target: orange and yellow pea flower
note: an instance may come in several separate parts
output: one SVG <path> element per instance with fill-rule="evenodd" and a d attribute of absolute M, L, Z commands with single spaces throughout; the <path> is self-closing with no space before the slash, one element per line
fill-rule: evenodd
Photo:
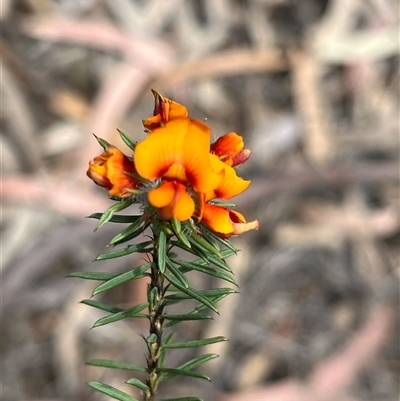
<path fill-rule="evenodd" d="M 132 195 L 132 190 L 144 186 L 131 176 L 132 172 L 158 186 L 148 190 L 148 201 L 158 212 L 163 219 L 169 220 L 175 217 L 181 221 L 186 221 L 195 215 L 198 221 L 204 224 L 217 234 L 226 238 L 258 227 L 258 220 L 247 223 L 243 215 L 229 208 L 209 203 L 216 198 L 228 200 L 246 190 L 251 182 L 237 176 L 233 167 L 243 163 L 249 158 L 251 152 L 244 148 L 243 138 L 235 133 L 229 133 L 221 137 L 214 143 L 210 145 L 211 132 L 208 126 L 200 121 L 188 118 L 187 108 L 153 91 L 155 99 L 154 115 L 144 120 L 143 123 L 149 135 L 135 147 L 133 162 L 115 147 L 111 146 L 100 156 L 90 162 L 88 174 L 98 185 L 108 188 L 110 195 L 124 198 Z"/>
<path fill-rule="evenodd" d="M 89 164 L 89 168 L 87 172 L 88 177 L 92 179 L 96 184 L 109 190 L 110 196 L 125 198 L 132 195 L 132 190 L 136 189 L 140 183 L 131 176 L 135 171 L 132 161 L 118 149 L 110 144 L 107 150 L 105 151 L 99 156 L 93 159 Z"/>
<path fill-rule="evenodd" d="M 176 118 L 165 123 L 163 127 L 155 129 L 141 142 L 135 147 L 134 161 L 136 169 L 140 176 L 150 181 L 161 180 L 161 186 L 150 191 L 148 195 L 149 202 L 155 207 L 164 209 L 159 213 L 165 218 L 175 216 L 181 221 L 187 220 L 194 212 L 194 201 L 187 192 L 188 186 L 198 193 L 206 193 L 214 190 L 219 186 L 224 176 L 224 171 L 222 167 L 216 168 L 211 163 L 209 150 L 210 146 L 210 130 L 207 125 L 197 120 L 186 118 Z"/>

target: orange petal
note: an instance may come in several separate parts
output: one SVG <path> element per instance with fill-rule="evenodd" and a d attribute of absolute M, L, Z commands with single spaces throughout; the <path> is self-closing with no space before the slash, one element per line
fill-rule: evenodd
<path fill-rule="evenodd" d="M 258 229 L 258 221 L 247 223 L 243 215 L 230 209 L 219 206 L 206 203 L 203 212 L 203 218 L 202 222 L 208 226 L 214 232 L 222 237 L 227 238 L 235 234 L 239 234 L 254 229 Z"/>
<path fill-rule="evenodd" d="M 209 147 L 210 131 L 208 126 L 199 121 L 186 118 L 181 118 L 165 123 L 165 126 L 154 130 L 149 136 L 137 145 L 135 149 L 134 160 L 137 171 L 143 177 L 152 181 L 158 178 L 165 177 L 172 179 L 176 179 L 190 183 L 198 192 L 206 192 L 214 189 L 218 186 L 222 179 L 223 175 L 222 171 L 214 171 L 210 164 L 209 153 Z"/>
<path fill-rule="evenodd" d="M 244 180 L 237 176 L 236 172 L 234 169 L 223 162 L 215 155 L 210 155 L 211 162 L 213 167 L 217 169 L 221 168 L 224 172 L 224 176 L 220 183 L 218 187 L 213 191 L 208 192 L 206 196 L 206 200 L 210 200 L 214 198 L 220 198 L 226 200 L 238 195 L 247 189 L 251 182 L 250 180 Z"/>
<path fill-rule="evenodd" d="M 144 126 L 151 131 L 162 126 L 167 122 L 174 119 L 180 118 L 187 117 L 188 113 L 187 109 L 182 105 L 171 100 L 163 97 L 156 91 L 152 90 L 152 92 L 155 98 L 155 104 L 153 116 L 148 118 L 142 122 Z"/>
<path fill-rule="evenodd" d="M 159 187 L 152 190 L 148 193 L 148 200 L 154 207 L 159 208 L 164 207 L 168 205 L 174 200 L 175 194 L 175 187 L 174 182 L 168 182 L 164 181 Z"/>
<path fill-rule="evenodd" d="M 237 134 L 233 132 L 226 134 L 218 139 L 215 143 L 211 145 L 211 153 L 217 155 L 221 160 L 229 165 L 232 165 L 232 159 L 241 152 L 244 146 L 243 138 Z"/>
<path fill-rule="evenodd" d="M 108 189 L 111 196 L 116 196 L 122 198 L 127 197 L 132 195 L 131 190 L 136 188 L 140 184 L 129 174 L 135 172 L 135 171 L 132 161 L 118 149 L 110 144 L 108 150 L 104 152 L 99 156 L 93 159 L 89 164 L 89 168 L 87 174 L 96 184 Z"/>
<path fill-rule="evenodd" d="M 164 181 L 159 187 L 149 192 L 148 197 L 150 203 L 159 209 L 159 213 L 165 220 L 169 220 L 174 217 L 181 221 L 188 220 L 193 215 L 195 208 L 195 204 L 193 200 L 186 191 L 185 186 L 175 181 L 167 182 L 169 181 Z"/>

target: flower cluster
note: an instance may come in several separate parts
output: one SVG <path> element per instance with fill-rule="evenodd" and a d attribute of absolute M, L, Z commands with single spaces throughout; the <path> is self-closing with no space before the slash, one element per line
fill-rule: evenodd
<path fill-rule="evenodd" d="M 164 221 L 174 218 L 182 222 L 192 219 L 206 226 L 218 235 L 224 238 L 258 228 L 258 221 L 246 222 L 244 216 L 223 204 L 247 189 L 250 182 L 237 176 L 234 167 L 245 162 L 250 157 L 250 151 L 244 148 L 243 138 L 235 133 L 229 133 L 221 137 L 214 143 L 210 144 L 211 130 L 204 122 L 188 117 L 187 108 L 153 91 L 155 98 L 154 115 L 142 121 L 148 136 L 143 140 L 135 145 L 132 160 L 126 156 L 114 146 L 102 143 L 105 150 L 103 154 L 90 162 L 87 174 L 97 184 L 108 189 L 111 196 L 119 198 L 133 197 L 140 193 L 146 193 L 146 201 L 144 205 L 145 214 L 157 213 Z"/>

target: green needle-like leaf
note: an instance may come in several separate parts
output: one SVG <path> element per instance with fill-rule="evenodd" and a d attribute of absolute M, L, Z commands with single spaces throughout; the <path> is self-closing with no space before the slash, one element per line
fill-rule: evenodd
<path fill-rule="evenodd" d="M 193 232 L 191 234 L 191 239 L 201 248 L 206 252 L 213 254 L 219 258 L 222 258 L 222 256 L 217 248 L 214 247 L 212 243 L 208 242 L 204 237 L 199 236 Z"/>
<path fill-rule="evenodd" d="M 229 341 L 226 337 L 220 336 L 209 338 L 207 339 L 190 341 L 188 342 L 177 343 L 165 344 L 162 345 L 163 348 L 173 349 L 182 348 L 190 348 L 199 347 L 216 343 L 225 341 Z"/>
<path fill-rule="evenodd" d="M 206 354 L 193 359 L 179 366 L 178 368 L 181 369 L 189 370 L 194 369 L 203 364 L 218 357 L 219 357 L 219 355 L 214 353 L 210 354 Z"/>
<path fill-rule="evenodd" d="M 201 248 L 195 243 L 189 247 L 183 244 L 182 242 L 178 241 L 170 241 L 171 245 L 172 245 L 179 248 L 184 250 L 190 254 L 200 257 L 206 263 L 208 263 L 208 254 L 204 252 L 203 248 Z"/>
<path fill-rule="evenodd" d="M 134 318 L 134 317 L 138 318 L 147 317 L 147 315 L 140 313 L 141 311 L 147 307 L 148 307 L 148 302 L 147 302 L 140 304 L 127 310 L 115 313 L 99 319 L 100 320 L 97 320 L 93 326 L 93 328 L 102 326 L 111 323 L 127 318 Z"/>
<path fill-rule="evenodd" d="M 117 369 L 127 370 L 141 372 L 146 372 L 146 368 L 139 366 L 122 362 L 113 361 L 111 360 L 98 359 L 94 359 L 85 363 L 92 366 L 93 366 Z"/>
<path fill-rule="evenodd" d="M 203 320 L 207 320 L 212 318 L 212 317 L 208 315 L 192 314 L 187 314 L 175 315 L 167 314 L 169 315 L 165 315 L 161 316 L 166 320 L 177 321 L 184 321 Z"/>
<path fill-rule="evenodd" d="M 170 373 L 170 374 L 186 376 L 203 379 L 208 381 L 212 381 L 211 380 L 207 375 L 195 372 L 193 372 L 189 370 L 169 368 L 157 368 L 157 371 L 161 373 Z"/>
<path fill-rule="evenodd" d="M 209 260 L 209 262 L 224 270 L 230 272 L 228 273 L 232 273 L 231 267 L 222 259 L 218 259 L 218 258 L 212 255 L 210 255 Z"/>
<path fill-rule="evenodd" d="M 106 281 L 114 278 L 120 275 L 118 273 L 98 272 L 74 272 L 68 275 L 68 277 L 79 278 L 90 280 L 102 281 Z"/>
<path fill-rule="evenodd" d="M 166 261 L 167 255 L 166 256 L 167 248 L 167 236 L 165 232 L 161 231 L 160 231 L 158 236 L 157 251 L 157 262 L 158 260 L 157 266 L 162 274 L 163 273 L 165 272 Z"/>
<path fill-rule="evenodd" d="M 144 383 L 140 380 L 135 378 L 130 378 L 126 383 L 131 385 L 135 387 L 144 392 L 145 391 L 149 390 L 149 387 Z"/>
<path fill-rule="evenodd" d="M 186 247 L 191 248 L 191 246 L 190 242 L 185 235 L 181 230 L 181 224 L 179 220 L 174 216 L 171 220 L 172 228 L 176 236 Z"/>
<path fill-rule="evenodd" d="M 153 241 L 147 241 L 137 244 L 131 245 L 122 249 L 117 250 L 101 254 L 95 258 L 96 261 L 112 259 L 128 255 L 137 252 L 143 252 L 143 251 L 147 252 L 151 251 L 151 248 L 147 248 L 149 245 L 153 243 Z"/>
<path fill-rule="evenodd" d="M 132 205 L 133 201 L 134 200 L 130 198 L 122 201 L 113 205 L 106 210 L 102 215 L 100 219 L 98 224 L 98 228 L 102 227 L 105 224 L 110 221 L 114 214 L 125 209 L 131 205 Z"/>
<path fill-rule="evenodd" d="M 201 398 L 195 397 L 182 397 L 178 398 L 164 398 L 161 400 L 158 401 L 205 401 Z"/>
<path fill-rule="evenodd" d="M 116 276 L 98 286 L 93 290 L 92 295 L 93 296 L 97 295 L 129 281 L 139 279 L 145 276 L 145 272 L 151 267 L 151 263 L 147 263 L 134 269 Z"/>
<path fill-rule="evenodd" d="M 142 215 L 134 216 L 136 215 L 113 215 L 109 221 L 109 222 L 120 223 L 133 223 L 142 219 Z M 102 217 L 103 213 L 93 213 L 93 214 L 87 217 L 87 218 L 91 218 L 99 220 Z"/>
<path fill-rule="evenodd" d="M 204 290 L 198 291 L 200 294 L 208 298 L 212 298 L 221 295 L 226 295 L 236 293 L 237 291 L 232 288 L 224 287 L 226 288 L 214 288 L 210 290 Z M 166 301 L 167 300 L 176 301 L 182 301 L 193 298 L 189 295 L 178 292 L 174 294 L 169 294 L 165 296 Z"/>
<path fill-rule="evenodd" d="M 214 354 L 206 354 L 201 356 L 200 356 L 189 361 L 179 366 L 178 369 L 188 370 L 192 370 L 205 363 L 211 360 L 216 358 L 220 355 Z M 164 373 L 160 379 L 161 381 L 165 381 L 170 379 L 176 376 L 175 374 L 170 374 Z"/>
<path fill-rule="evenodd" d="M 211 231 L 204 225 L 202 225 L 202 233 L 206 236 L 212 238 L 216 241 L 227 247 L 227 248 L 231 250 L 236 254 L 237 252 L 237 250 L 232 243 L 228 240 L 220 237 Z"/>
<path fill-rule="evenodd" d="M 187 288 L 180 283 L 174 276 L 169 274 L 170 275 L 165 275 L 165 278 L 172 284 L 177 288 L 183 292 L 191 296 L 192 298 L 197 300 L 205 305 L 217 313 L 218 313 L 218 309 L 217 307 L 211 300 L 204 296 L 200 293 L 192 288 Z"/>
<path fill-rule="evenodd" d="M 98 301 L 89 299 L 84 299 L 86 300 L 83 300 L 79 303 L 85 304 L 104 311 L 111 313 L 115 313 L 123 311 L 123 309 L 112 306 Z"/>
<path fill-rule="evenodd" d="M 171 260 L 167 256 L 166 258 L 166 262 L 169 270 L 184 287 L 185 285 L 185 288 L 189 288 L 189 283 L 187 279 L 183 273 L 177 268 L 176 268 Z"/>
<path fill-rule="evenodd" d="M 137 144 L 138 143 L 134 141 L 127 135 L 122 131 L 118 129 L 117 130 L 121 138 L 125 143 L 131 150 L 134 150 Z"/>
<path fill-rule="evenodd" d="M 144 231 L 146 227 L 140 227 L 142 222 L 139 218 L 138 220 L 137 220 L 118 234 L 110 241 L 110 245 L 112 245 L 123 242 L 121 241 L 124 240 L 130 240 L 134 238 L 140 234 Z M 129 237 L 128 239 L 126 238 Z"/>
<path fill-rule="evenodd" d="M 198 264 L 191 262 L 187 262 L 182 260 L 176 259 L 172 259 L 172 261 L 181 266 L 182 266 L 180 270 L 183 274 L 184 273 L 194 270 L 201 272 L 205 274 L 220 278 L 221 279 L 229 282 L 235 285 L 237 285 L 236 281 L 234 277 L 228 273 L 217 270 L 213 268 L 210 268 L 206 266 L 202 266 Z"/>
<path fill-rule="evenodd" d="M 120 401 L 138 401 L 137 399 L 132 397 L 125 393 L 111 386 L 98 382 L 89 382 L 88 385 L 100 392 L 110 396 L 111 397 Z"/>
<path fill-rule="evenodd" d="M 104 150 L 104 151 L 108 151 L 109 147 L 109 143 L 104 139 L 97 136 L 93 134 L 96 139 L 100 145 Z"/>

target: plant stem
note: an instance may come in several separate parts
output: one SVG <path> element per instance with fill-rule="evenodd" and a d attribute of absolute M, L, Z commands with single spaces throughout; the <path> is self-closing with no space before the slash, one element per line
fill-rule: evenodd
<path fill-rule="evenodd" d="M 159 375 L 157 371 L 161 348 L 162 343 L 163 325 L 164 318 L 162 317 L 164 308 L 164 274 L 160 270 L 158 264 L 157 250 L 155 248 L 153 255 L 153 262 L 151 268 L 151 280 L 148 286 L 148 292 L 150 332 L 147 342 L 149 352 L 147 358 L 147 366 L 148 378 L 146 383 L 150 389 L 144 394 L 144 401 L 154 401 L 159 381 Z M 158 244 L 156 233 L 154 236 L 154 243 Z"/>

